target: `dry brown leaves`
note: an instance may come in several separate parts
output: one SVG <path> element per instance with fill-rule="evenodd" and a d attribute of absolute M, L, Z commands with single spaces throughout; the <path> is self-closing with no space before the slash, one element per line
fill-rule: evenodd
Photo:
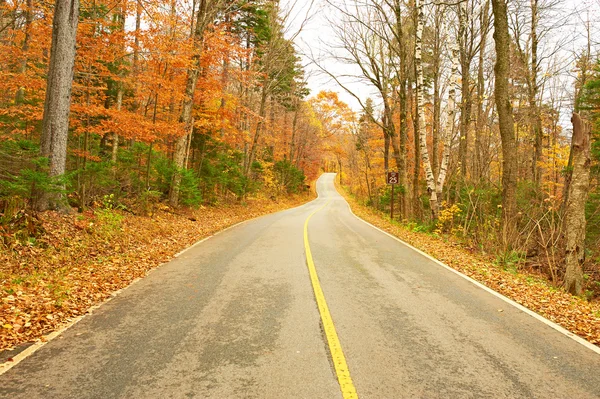
<path fill-rule="evenodd" d="M 422 233 L 411 231 L 391 221 L 386 216 L 372 208 L 361 205 L 344 191 L 340 190 L 356 215 L 385 231 L 395 236 L 455 269 L 537 313 L 558 324 L 594 344 L 600 345 L 600 303 L 596 302 L 591 303 L 553 287 L 539 276 L 525 273 L 514 274 L 504 270 L 482 255 L 470 253 L 469 250 L 456 243 Z"/>
<path fill-rule="evenodd" d="M 312 198 L 299 196 L 275 201 L 268 199 L 250 199 L 246 205 L 230 205 L 218 207 L 205 207 L 186 215 L 171 214 L 165 209 L 156 213 L 152 218 L 135 216 L 112 210 L 107 217 L 102 217 L 101 212 L 88 212 L 78 215 L 65 215 L 49 211 L 39 216 L 46 232 L 34 245 L 23 244 L 12 250 L 0 249 L 0 350 L 11 348 L 19 344 L 39 339 L 77 317 L 88 312 L 91 307 L 105 301 L 114 292 L 127 286 L 137 278 L 145 276 L 150 270 L 171 259 L 173 255 L 197 241 L 227 227 L 242 221 L 301 204 Z"/>

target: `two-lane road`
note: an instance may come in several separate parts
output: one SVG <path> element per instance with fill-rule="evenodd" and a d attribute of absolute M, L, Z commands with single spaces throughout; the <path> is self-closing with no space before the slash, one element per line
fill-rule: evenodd
<path fill-rule="evenodd" d="M 600 398 L 600 355 L 354 217 L 344 199 L 335 191 L 332 174 L 324 174 L 318 181 L 319 198 L 304 206 L 247 222 L 201 243 L 139 281 L 0 377 L 0 398 L 284 398 L 317 399 L 343 398 L 307 267 L 303 227 L 308 216 L 314 213 L 308 224 L 309 243 L 320 284 L 356 390 L 360 398 Z"/>

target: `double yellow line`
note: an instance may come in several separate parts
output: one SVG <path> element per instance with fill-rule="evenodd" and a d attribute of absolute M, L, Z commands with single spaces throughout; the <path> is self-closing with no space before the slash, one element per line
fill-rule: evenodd
<path fill-rule="evenodd" d="M 350 375 L 348 366 L 332 319 L 322 290 L 313 260 L 308 238 L 308 225 L 311 217 L 327 206 L 331 201 L 330 199 L 326 204 L 309 215 L 304 224 L 304 242 L 308 269 L 318 308 L 330 351 L 335 370 L 342 393 L 343 399 L 358 399 L 357 393 Z"/>

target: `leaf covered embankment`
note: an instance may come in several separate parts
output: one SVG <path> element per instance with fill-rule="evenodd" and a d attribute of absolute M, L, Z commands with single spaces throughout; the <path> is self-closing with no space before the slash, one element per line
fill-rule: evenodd
<path fill-rule="evenodd" d="M 588 302 L 578 297 L 573 296 L 560 289 L 553 287 L 545 280 L 539 276 L 520 272 L 516 274 L 506 270 L 495 264 L 491 259 L 480 254 L 471 253 L 460 245 L 425 233 L 412 231 L 396 222 L 392 222 L 387 215 L 370 207 L 359 204 L 345 189 L 339 189 L 340 193 L 344 196 L 357 216 L 430 255 L 456 270 L 476 280 L 507 297 L 552 321 L 596 345 L 600 345 L 600 302 Z"/>
<path fill-rule="evenodd" d="M 135 216 L 115 210 L 100 210 L 77 215 L 66 215 L 54 212 L 39 213 L 36 224 L 43 232 L 35 241 L 31 240 L 15 245 L 10 249 L 0 246 L 0 350 L 41 338 L 110 297 L 112 293 L 129 285 L 137 278 L 145 276 L 148 271 L 169 260 L 178 252 L 201 239 L 242 221 L 298 205 L 312 199 L 304 195 L 274 201 L 267 199 L 249 200 L 245 206 L 240 204 L 215 207 L 205 207 L 185 215 L 169 213 L 165 210 L 157 212 L 152 218 Z"/>

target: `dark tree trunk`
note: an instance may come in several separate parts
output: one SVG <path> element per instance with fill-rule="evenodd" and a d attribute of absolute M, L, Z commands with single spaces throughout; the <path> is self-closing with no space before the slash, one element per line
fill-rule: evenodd
<path fill-rule="evenodd" d="M 538 7 L 538 0 L 531 0 L 531 75 L 529 91 L 529 100 L 532 119 L 532 125 L 535 144 L 534 156 L 532 163 L 534 181 L 537 187 L 541 188 L 543 173 L 543 169 L 540 165 L 543 153 L 543 129 L 541 116 L 537 101 L 539 89 L 538 84 L 538 49 L 539 41 L 537 33 L 538 19 L 539 14 Z"/>
<path fill-rule="evenodd" d="M 47 86 L 42 127 L 41 146 L 41 154 L 49 159 L 49 177 L 56 177 L 64 175 L 66 167 L 67 148 L 72 85 L 76 47 L 76 36 L 79 13 L 79 0 L 56 0 L 53 22 L 51 52 L 47 81 Z M 40 193 L 36 206 L 37 210 L 56 209 L 67 210 L 64 194 L 58 194 Z"/>
<path fill-rule="evenodd" d="M 460 164 L 460 172 L 463 182 L 466 180 L 468 168 L 468 150 L 470 138 L 469 129 L 470 128 L 472 99 L 470 88 L 470 79 L 471 53 L 469 46 L 469 35 L 467 29 L 468 19 L 469 17 L 466 5 L 464 3 L 459 6 L 459 33 L 460 55 L 461 73 L 462 77 L 461 86 L 461 105 L 460 128 L 459 158 Z"/>
<path fill-rule="evenodd" d="M 494 16 L 494 38 L 496 51 L 495 78 L 495 100 L 498 113 L 500 134 L 502 145 L 503 164 L 502 176 L 503 198 L 502 203 L 503 223 L 503 241 L 506 246 L 510 245 L 515 237 L 517 223 L 516 206 L 517 164 L 517 151 L 514 133 L 514 123 L 509 88 L 510 60 L 510 41 L 506 0 L 492 0 L 492 5 Z"/>
<path fill-rule="evenodd" d="M 565 256 L 565 276 L 564 285 L 566 290 L 575 295 L 581 295 L 583 291 L 583 264 L 585 260 L 585 247 L 586 225 L 585 206 L 588 198 L 590 179 L 590 140 L 591 128 L 590 124 L 583 121 L 578 114 L 573 114 L 572 120 L 573 124 L 573 133 L 571 149 L 573 170 L 568 198 L 565 207 L 565 220 L 564 228 L 566 241 Z"/>

